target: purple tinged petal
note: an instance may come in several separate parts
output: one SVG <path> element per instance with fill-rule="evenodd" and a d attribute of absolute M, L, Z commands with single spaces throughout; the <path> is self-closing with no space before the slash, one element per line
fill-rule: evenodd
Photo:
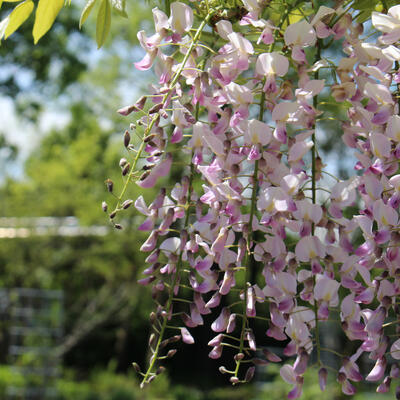
<path fill-rule="evenodd" d="M 376 392 L 379 393 L 385 393 L 389 392 L 391 383 L 391 377 L 387 376 L 381 384 L 377 387 Z"/>
<path fill-rule="evenodd" d="M 224 307 L 221 312 L 218 318 L 212 323 L 211 328 L 214 332 L 221 332 L 225 331 L 228 325 L 230 313 L 229 308 L 225 307 Z"/>
<path fill-rule="evenodd" d="M 152 169 L 148 175 L 142 180 L 138 180 L 137 183 L 140 187 L 145 188 L 149 188 L 153 187 L 158 179 L 158 178 L 163 177 L 169 174 L 172 163 L 172 156 L 169 152 L 163 161 L 162 161 Z"/>
<path fill-rule="evenodd" d="M 245 339 L 247 340 L 249 344 L 249 348 L 254 351 L 258 350 L 257 349 L 256 346 L 256 342 L 254 334 L 250 329 L 249 331 L 247 331 L 245 335 Z"/>
<path fill-rule="evenodd" d="M 285 327 L 287 322 L 283 315 L 278 309 L 278 308 L 275 303 L 270 303 L 269 310 L 272 323 L 276 326 L 280 328 L 284 328 Z"/>
<path fill-rule="evenodd" d="M 323 320 L 327 320 L 329 317 L 329 311 L 328 304 L 327 302 L 323 302 L 319 305 L 318 310 L 318 319 Z"/>
<path fill-rule="evenodd" d="M 295 340 L 291 340 L 285 347 L 283 352 L 285 356 L 289 357 L 295 355 L 297 351 L 297 347 L 295 342 L 293 341 Z"/>
<path fill-rule="evenodd" d="M 318 372 L 319 382 L 320 387 L 321 391 L 324 391 L 326 388 L 327 382 L 328 372 L 326 368 L 322 367 L 323 368 L 320 368 Z"/>
<path fill-rule="evenodd" d="M 221 286 L 219 290 L 219 292 L 221 295 L 225 295 L 229 293 L 230 289 L 235 285 L 234 272 L 231 270 L 227 270 L 226 272 L 225 270 L 223 281 Z"/>
<path fill-rule="evenodd" d="M 227 333 L 231 333 L 235 330 L 236 324 L 236 314 L 234 313 L 232 313 L 229 318 L 228 323 L 226 330 Z"/>
<path fill-rule="evenodd" d="M 299 398 L 302 394 L 302 385 L 296 384 L 293 389 L 289 392 L 287 398 L 290 399 L 295 399 Z"/>
<path fill-rule="evenodd" d="M 272 337 L 277 340 L 282 341 L 287 339 L 287 337 L 284 333 L 282 329 L 276 326 L 272 323 L 271 323 L 269 328 L 267 331 L 267 336 Z"/>
<path fill-rule="evenodd" d="M 372 302 L 375 296 L 375 292 L 374 288 L 369 287 L 364 290 L 357 296 L 354 299 L 354 301 L 358 303 L 369 304 Z"/>
<path fill-rule="evenodd" d="M 156 231 L 152 231 L 148 238 L 143 244 L 140 249 L 140 251 L 145 252 L 149 252 L 154 250 L 156 246 L 157 242 L 157 237 L 158 235 Z"/>
<path fill-rule="evenodd" d="M 253 366 L 251 367 L 249 367 L 246 372 L 244 380 L 247 382 L 251 381 L 253 379 L 255 372 L 255 367 Z"/>
<path fill-rule="evenodd" d="M 400 360 L 400 339 L 397 339 L 392 345 L 390 349 L 390 353 L 393 358 L 399 360 Z M 400 374 L 400 369 L 399 371 L 399 376 Z"/>
<path fill-rule="evenodd" d="M 296 375 L 303 375 L 306 371 L 309 358 L 309 355 L 305 349 L 301 348 L 293 366 L 293 370 Z"/>
<path fill-rule="evenodd" d="M 356 389 L 347 379 L 343 382 L 342 387 L 342 392 L 347 395 L 354 395 L 356 393 Z"/>
<path fill-rule="evenodd" d="M 190 315 L 193 322 L 197 325 L 203 325 L 203 319 L 196 305 L 192 303 L 190 306 Z"/>
<path fill-rule="evenodd" d="M 250 287 L 247 289 L 246 314 L 248 317 L 252 317 L 256 316 L 255 299 L 255 295 L 253 287 Z"/>
<path fill-rule="evenodd" d="M 343 367 L 347 378 L 353 381 L 357 381 L 358 382 L 363 380 L 363 378 L 359 371 L 357 364 L 347 357 L 343 357 Z"/>
<path fill-rule="evenodd" d="M 368 375 L 367 374 L 366 380 L 374 382 L 378 381 L 382 379 L 384 375 L 387 363 L 386 357 L 382 357 L 376 361 L 375 365 Z"/>
<path fill-rule="evenodd" d="M 223 348 L 222 346 L 215 346 L 211 351 L 209 354 L 209 357 L 212 359 L 217 359 L 221 357 Z"/>
<path fill-rule="evenodd" d="M 156 278 L 154 276 L 150 276 L 145 278 L 144 278 L 137 281 L 137 283 L 143 286 L 145 286 L 153 282 Z"/>
<path fill-rule="evenodd" d="M 212 313 L 210 312 L 212 311 L 208 308 L 207 308 L 205 303 L 201 294 L 197 292 L 195 292 L 194 295 L 194 302 L 196 305 L 200 313 L 200 314 L 204 315 Z"/>
<path fill-rule="evenodd" d="M 138 230 L 143 231 L 149 231 L 153 229 L 154 227 L 154 223 L 152 219 L 151 218 L 147 218 L 138 228 Z"/>
<path fill-rule="evenodd" d="M 175 127 L 175 128 L 171 137 L 171 143 L 178 143 L 182 141 L 183 137 L 183 131 L 179 127 Z"/>
<path fill-rule="evenodd" d="M 195 327 L 199 325 L 197 323 L 193 321 L 191 317 L 185 313 L 182 313 L 181 316 L 182 320 L 186 326 L 190 328 L 194 328 Z"/>
<path fill-rule="evenodd" d="M 296 384 L 296 375 L 292 366 L 288 364 L 286 364 L 280 368 L 280 375 L 284 381 L 290 384 Z"/>
<path fill-rule="evenodd" d="M 221 296 L 219 292 L 216 292 L 206 304 L 207 309 L 208 308 L 212 308 L 216 307 L 220 304 L 221 298 Z"/>
<path fill-rule="evenodd" d="M 380 332 L 382 330 L 382 326 L 385 320 L 386 316 L 386 312 L 385 308 L 381 307 L 379 307 L 371 316 L 368 320 L 365 329 L 368 333 L 372 334 L 376 334 Z"/>
<path fill-rule="evenodd" d="M 267 359 L 268 361 L 273 362 L 281 362 L 282 360 L 281 358 L 267 349 L 264 349 L 262 350 L 264 355 Z"/>
<path fill-rule="evenodd" d="M 184 343 L 189 344 L 193 344 L 195 342 L 193 337 L 192 336 L 186 328 L 182 327 L 181 330 L 182 339 Z"/>
<path fill-rule="evenodd" d="M 390 377 L 395 378 L 395 379 L 400 378 L 400 368 L 398 364 L 396 363 L 392 365 L 390 372 Z"/>
<path fill-rule="evenodd" d="M 218 335 L 213 338 L 213 339 L 208 342 L 208 346 L 214 346 L 212 347 L 219 346 L 220 346 L 223 340 L 224 336 L 223 334 L 218 334 Z"/>

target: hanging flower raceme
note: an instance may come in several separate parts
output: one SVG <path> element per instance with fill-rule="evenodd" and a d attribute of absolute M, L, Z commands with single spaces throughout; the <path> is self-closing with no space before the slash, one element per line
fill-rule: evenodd
<path fill-rule="evenodd" d="M 378 393 L 386 393 L 400 375 L 396 360 L 400 360 L 399 317 L 400 274 L 399 227 L 400 182 L 398 167 L 400 157 L 399 76 L 399 6 L 390 7 L 387 14 L 372 12 L 372 27 L 384 34 L 362 40 L 363 29 L 351 12 L 322 6 L 311 16 L 307 2 L 281 8 L 278 18 L 273 11 L 278 2 L 244 1 L 239 11 L 222 2 L 172 2 L 169 16 L 154 8 L 155 35 L 148 37 L 143 30 L 137 36 L 147 55 L 135 65 L 140 70 L 148 69 L 155 63 L 159 81 L 147 96 L 118 112 L 123 115 L 140 114 L 131 127 L 142 140 L 133 142 L 128 131 L 124 134 L 124 145 L 129 155 L 120 160 L 124 184 L 115 209 L 108 214 L 115 227 L 117 215 L 132 204 L 145 217 L 137 229 L 149 232 L 140 250 L 148 254 L 141 284 L 150 286 L 158 307 L 149 317 L 154 330 L 149 342 L 152 355 L 145 373 L 135 364 L 146 385 L 156 377 L 160 363 L 176 354 L 176 348 L 164 350 L 174 342 L 194 343 L 195 327 L 206 324 L 203 315 L 212 314 L 210 328 L 215 334 L 209 342 L 209 357 L 216 360 L 229 355 L 225 348 L 234 349 L 232 368 L 219 367 L 233 385 L 250 381 L 259 367 L 284 360 L 279 374 L 290 386 L 288 398 L 301 398 L 307 368 L 316 363 L 320 388 L 325 391 L 332 368 L 336 370 L 335 377 L 344 394 L 353 395 L 357 389 L 353 383 L 364 380 L 376 383 Z M 320 142 L 332 133 L 321 122 L 334 120 L 347 150 L 354 152 L 355 163 L 340 154 L 337 163 L 355 174 L 342 180 L 332 177 L 332 158 L 327 161 Z M 153 201 L 123 199 L 129 184 L 134 183 L 144 189 L 162 186 Z M 341 330 L 350 343 L 345 349 L 328 348 L 327 332 L 337 336 Z M 331 57 L 329 43 L 340 40 L 344 54 Z M 256 336 L 255 319 L 264 324 L 267 340 Z M 275 339 L 279 357 L 264 346 Z M 337 332 L 326 324 L 336 319 Z M 108 192 L 115 191 L 113 182 L 107 181 Z M 291 24 L 293 15 L 305 17 Z M 331 350 L 334 362 L 325 355 Z M 334 113 L 327 105 L 341 110 Z M 363 365 L 368 357 L 373 363 Z"/>

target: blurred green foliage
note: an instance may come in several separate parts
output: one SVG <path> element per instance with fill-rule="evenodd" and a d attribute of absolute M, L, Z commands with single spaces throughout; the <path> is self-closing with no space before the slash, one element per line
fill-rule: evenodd
<path fill-rule="evenodd" d="M 107 369 L 94 371 L 87 380 L 77 380 L 75 372 L 71 370 L 64 371 L 64 377 L 57 380 L 55 384 L 58 394 L 56 400 L 246 400 L 281 400 L 286 398 L 291 386 L 283 382 L 279 375 L 277 366 L 271 365 L 266 368 L 270 370 L 268 377 L 269 381 L 264 382 L 260 378 L 256 384 L 233 387 L 227 387 L 204 390 L 179 384 L 172 384 L 167 374 L 162 375 L 150 385 L 144 389 L 140 389 L 137 378 L 131 373 L 124 375 L 115 373 L 111 362 Z M 350 398 L 340 393 L 340 389 L 331 375 L 326 392 L 321 393 L 316 377 L 315 370 L 305 375 L 305 382 L 302 400 L 314 400 L 322 396 L 326 400 L 337 400 Z M 16 386 L 21 388 L 24 384 L 24 377 L 14 372 L 7 366 L 0 366 L 0 397 L 4 396 L 7 383 L 11 382 Z M 394 392 L 383 394 L 375 394 L 371 391 L 365 391 L 354 396 L 353 400 L 388 400 L 394 398 Z"/>

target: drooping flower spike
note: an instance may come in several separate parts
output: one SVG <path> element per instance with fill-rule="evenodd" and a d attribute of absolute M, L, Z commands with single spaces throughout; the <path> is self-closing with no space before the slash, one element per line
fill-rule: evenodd
<path fill-rule="evenodd" d="M 400 156 L 399 77 L 400 6 L 391 7 L 387 13 L 372 13 L 372 28 L 377 31 L 368 42 L 362 39 L 363 26 L 355 20 L 352 11 L 322 6 L 311 15 L 295 5 L 293 13 L 305 16 L 292 24 L 292 7 L 285 7 L 277 18 L 272 9 L 279 3 L 251 0 L 232 8 L 227 2 L 172 2 L 168 17 L 163 11 L 154 8 L 155 34 L 148 37 L 143 30 L 137 36 L 146 55 L 134 65 L 140 70 L 154 68 L 159 80 L 148 95 L 132 105 L 118 111 L 123 115 L 138 114 L 132 127 L 143 140 L 132 144 L 129 131 L 123 136 L 128 155 L 120 161 L 124 183 L 116 208 L 108 214 L 114 225 L 118 214 L 132 204 L 145 218 L 138 228 L 150 234 L 140 249 L 149 254 L 141 285 L 150 285 L 158 308 L 149 317 L 154 331 L 148 343 L 152 354 L 146 372 L 141 372 L 143 385 L 152 381 L 159 371 L 158 366 L 177 351 L 166 347 L 175 342 L 194 343 L 195 327 L 204 324 L 203 315 L 214 314 L 210 329 L 217 334 L 209 343 L 209 357 L 217 360 L 223 356 L 227 347 L 235 349 L 232 365 L 219 367 L 233 385 L 250 381 L 259 366 L 284 361 L 279 374 L 290 386 L 288 399 L 301 398 L 306 369 L 315 361 L 321 390 L 325 390 L 331 373 L 347 396 L 357 392 L 354 383 L 364 380 L 376 383 L 378 393 L 386 393 L 400 376 L 399 302 L 400 288 L 400 246 L 399 223 L 400 183 L 398 168 Z M 336 119 L 345 147 L 354 153 L 354 175 L 346 180 L 334 179 L 319 142 L 329 133 L 320 128 L 326 119 Z M 324 328 L 334 319 L 338 328 L 352 344 L 346 354 L 336 347 L 329 349 Z M 128 185 L 135 183 L 142 188 L 162 187 L 149 206 L 141 195 L 136 201 L 124 200 Z M 340 40 L 344 52 L 333 60 L 329 52 L 329 42 Z M 257 338 L 253 329 L 256 318 L 264 323 L 266 336 Z M 279 356 L 267 349 L 265 337 L 275 339 Z M 325 104 L 333 104 L 344 111 L 333 116 Z M 360 367 L 367 356 L 371 360 L 366 375 Z M 180 177 L 168 190 L 167 176 Z M 329 350 L 334 355 L 335 365 L 326 365 Z M 350 168 L 351 162 L 339 155 L 337 160 Z M 112 193 L 114 185 L 108 181 L 107 188 Z"/>

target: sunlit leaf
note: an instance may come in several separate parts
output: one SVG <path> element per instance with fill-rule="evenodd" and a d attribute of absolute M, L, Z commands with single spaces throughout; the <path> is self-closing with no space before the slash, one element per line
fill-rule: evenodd
<path fill-rule="evenodd" d="M 79 23 L 79 29 L 82 26 L 90 14 L 97 0 L 88 0 L 81 14 L 80 20 Z"/>
<path fill-rule="evenodd" d="M 128 16 L 125 9 L 126 4 L 126 0 L 111 0 L 111 4 L 114 10 L 120 15 L 126 18 L 128 17 Z"/>
<path fill-rule="evenodd" d="M 303 15 L 299 14 L 291 13 L 293 14 L 289 14 L 289 23 L 292 24 L 293 24 L 300 21 L 300 20 L 304 19 Z"/>
<path fill-rule="evenodd" d="M 28 0 L 17 5 L 12 12 L 9 17 L 9 22 L 5 30 L 4 36 L 6 40 L 12 33 L 13 33 L 23 24 L 33 11 L 34 5 L 33 0 Z"/>
<path fill-rule="evenodd" d="M 109 0 L 102 0 L 98 13 L 96 27 L 96 40 L 98 48 L 102 47 L 109 32 L 110 27 L 111 23 L 111 6 Z"/>
<path fill-rule="evenodd" d="M 36 44 L 41 37 L 50 29 L 54 22 L 58 14 L 62 8 L 64 4 L 64 0 L 39 0 L 38 6 L 36 11 L 36 15 L 33 29 L 33 33 L 34 43 Z"/>
<path fill-rule="evenodd" d="M 10 17 L 8 15 L 7 17 L 3 19 L 0 23 L 0 41 L 4 37 L 5 31 L 8 25 Z"/>

